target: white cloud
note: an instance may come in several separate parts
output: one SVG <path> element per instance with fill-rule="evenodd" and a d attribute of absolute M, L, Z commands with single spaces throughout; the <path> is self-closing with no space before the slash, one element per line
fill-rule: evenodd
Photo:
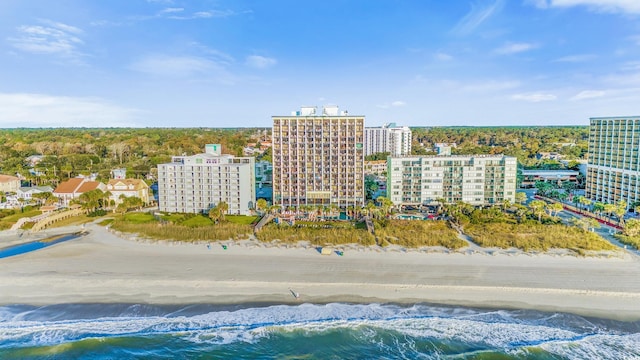
<path fill-rule="evenodd" d="M 203 57 L 193 56 L 180 56 L 158 55 L 150 55 L 131 64 L 130 68 L 137 71 L 154 75 L 173 77 L 189 77 L 193 75 L 211 72 L 214 70 L 219 70 L 223 67 L 215 61 Z"/>
<path fill-rule="evenodd" d="M 589 9 L 596 12 L 623 13 L 640 14 L 640 1 L 636 0 L 528 0 L 526 2 L 542 9 L 581 6 L 585 6 Z"/>
<path fill-rule="evenodd" d="M 453 56 L 450 55 L 442 52 L 439 52 L 434 55 L 434 57 L 435 59 L 441 61 L 449 61 L 453 59 Z"/>
<path fill-rule="evenodd" d="M 397 100 L 390 103 L 378 104 L 377 103 L 376 107 L 382 109 L 388 109 L 394 107 L 402 107 L 406 106 L 406 102 L 401 100 Z"/>
<path fill-rule="evenodd" d="M 177 13 L 183 12 L 184 10 L 184 8 L 176 8 L 172 7 L 170 8 L 166 8 L 160 11 L 160 14 Z"/>
<path fill-rule="evenodd" d="M 169 19 L 180 20 L 204 19 L 213 18 L 223 18 L 231 16 L 236 14 L 236 12 L 232 10 L 215 10 L 199 11 L 189 14 L 184 14 L 185 8 L 167 8 L 158 13 L 157 17 L 165 17 Z"/>
<path fill-rule="evenodd" d="M 571 55 L 562 57 L 555 60 L 553 61 L 558 62 L 566 62 L 573 63 L 586 62 L 592 60 L 596 58 L 596 55 L 590 54 L 579 54 L 577 55 Z"/>
<path fill-rule="evenodd" d="M 469 13 L 466 14 L 456 25 L 453 30 L 454 33 L 461 35 L 466 35 L 471 33 L 479 26 L 493 15 L 501 10 L 504 4 L 505 0 L 496 0 L 488 3 L 485 0 L 484 4 L 472 3 L 472 7 Z"/>
<path fill-rule="evenodd" d="M 245 64 L 250 67 L 260 69 L 265 69 L 273 66 L 277 64 L 277 60 L 273 58 L 270 58 L 257 55 L 251 55 L 246 58 Z"/>
<path fill-rule="evenodd" d="M 538 47 L 537 45 L 529 43 L 508 43 L 503 46 L 495 50 L 496 53 L 505 55 L 512 54 L 529 51 Z"/>
<path fill-rule="evenodd" d="M 601 97 L 605 95 L 605 91 L 585 90 L 586 91 L 582 91 L 571 98 L 570 100 L 578 100 L 591 99 Z"/>
<path fill-rule="evenodd" d="M 513 100 L 517 100 L 531 102 L 535 103 L 540 102 L 549 101 L 553 101 L 557 99 L 557 96 L 553 95 L 554 94 L 542 93 L 528 93 L 526 94 L 516 94 L 511 96 L 512 101 Z"/>
<path fill-rule="evenodd" d="M 461 90 L 475 92 L 492 92 L 506 90 L 516 88 L 520 86 L 520 82 L 516 81 L 498 81 L 490 80 L 490 81 L 474 83 L 462 85 Z"/>
<path fill-rule="evenodd" d="M 76 97 L 54 96 L 42 94 L 18 93 L 0 93 L 0 127 L 129 127 L 134 126 L 138 115 L 141 111 L 127 108 L 112 104 L 102 98 L 85 97 L 87 98 Z"/>
<path fill-rule="evenodd" d="M 72 60 L 77 63 L 81 63 L 81 59 L 84 55 L 79 51 L 78 47 L 85 43 L 78 37 L 84 32 L 79 28 L 61 23 L 45 20 L 41 20 L 42 25 L 24 25 L 17 28 L 18 36 L 7 38 L 12 46 L 22 51 L 35 54 L 42 54 L 53 55 Z"/>

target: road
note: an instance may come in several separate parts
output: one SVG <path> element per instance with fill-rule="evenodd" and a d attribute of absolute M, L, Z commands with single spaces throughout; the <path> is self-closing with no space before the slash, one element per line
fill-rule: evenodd
<path fill-rule="evenodd" d="M 640 251 L 632 248 L 630 246 L 623 244 L 612 235 L 611 232 L 619 231 L 612 227 L 608 226 L 604 224 L 600 224 L 600 228 L 595 229 L 594 232 L 600 236 L 614 245 L 619 247 L 625 250 L 629 253 L 636 256 L 640 256 Z M 557 214 L 565 223 L 570 224 L 571 219 L 576 218 L 583 218 L 584 216 L 565 210 L 562 211 Z M 537 191 L 536 189 L 520 189 L 519 192 L 523 192 L 527 194 L 527 199 L 526 204 L 533 200 L 535 195 Z"/>

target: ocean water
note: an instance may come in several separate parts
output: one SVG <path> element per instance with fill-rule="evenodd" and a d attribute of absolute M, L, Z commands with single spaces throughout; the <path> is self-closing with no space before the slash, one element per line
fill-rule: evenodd
<path fill-rule="evenodd" d="M 410 305 L 330 303 L 325 304 L 275 305 L 185 305 L 165 306 L 118 304 L 68 304 L 39 307 L 16 305 L 0 307 L 0 359 L 640 359 L 640 322 L 625 322 L 581 317 L 576 315 L 525 310 L 491 310 L 421 304 Z"/>

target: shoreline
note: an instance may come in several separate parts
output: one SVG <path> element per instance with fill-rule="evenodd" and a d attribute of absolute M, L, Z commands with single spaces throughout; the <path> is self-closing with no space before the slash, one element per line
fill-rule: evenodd
<path fill-rule="evenodd" d="M 583 257 L 548 254 L 465 253 L 461 252 L 449 253 L 393 250 L 383 251 L 345 247 L 345 256 L 323 256 L 313 247 L 252 247 L 250 242 L 221 242 L 229 245 L 227 251 L 213 241 L 208 249 L 205 243 L 175 243 L 162 241 L 126 240 L 95 224 L 87 224 L 89 234 L 79 239 L 67 241 L 36 252 L 2 259 L 3 271 L 0 275 L 0 304 L 48 305 L 77 303 L 196 304 L 238 305 L 247 304 L 355 303 L 432 304 L 497 309 L 525 309 L 571 313 L 586 316 L 628 321 L 640 321 L 640 260 L 626 253 L 619 257 Z M 301 295 L 294 299 L 289 288 Z"/>

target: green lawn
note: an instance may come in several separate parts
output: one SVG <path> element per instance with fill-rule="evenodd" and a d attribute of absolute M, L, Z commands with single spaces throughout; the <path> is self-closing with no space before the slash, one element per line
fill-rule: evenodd
<path fill-rule="evenodd" d="M 149 223 L 157 221 L 155 217 L 151 214 L 145 213 L 128 213 L 123 215 L 123 218 L 126 222 L 131 223 L 135 223 L 140 224 L 145 223 Z"/>
<path fill-rule="evenodd" d="M 211 219 L 207 217 L 200 215 L 197 216 L 189 218 L 179 223 L 182 225 L 190 227 L 196 227 L 209 226 L 213 225 L 213 223 Z"/>
<path fill-rule="evenodd" d="M 39 215 L 42 213 L 40 210 L 31 210 L 23 212 L 19 210 L 3 210 L 0 214 L 14 213 L 0 218 L 0 230 L 4 230 L 9 229 L 21 218 L 27 217 L 31 217 Z"/>

